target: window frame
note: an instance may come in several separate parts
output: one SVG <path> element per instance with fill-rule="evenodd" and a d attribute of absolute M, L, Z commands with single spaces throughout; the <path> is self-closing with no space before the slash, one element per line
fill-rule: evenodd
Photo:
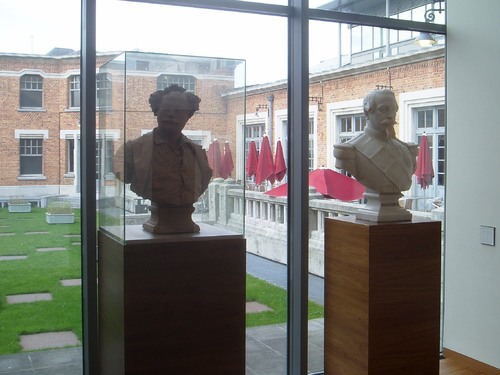
<path fill-rule="evenodd" d="M 17 179 L 20 180 L 44 180 L 47 178 L 44 174 L 44 150 L 45 146 L 44 141 L 48 139 L 48 130 L 37 130 L 19 129 L 15 129 L 15 139 L 19 141 L 19 145 L 18 149 L 19 155 L 19 171 Z M 26 157 L 30 157 L 29 154 L 25 155 L 22 155 L 22 142 L 27 140 L 40 140 L 41 144 L 39 147 L 41 147 L 41 152 L 35 156 L 38 158 L 41 158 L 41 162 L 40 173 L 21 173 L 22 167 L 22 156 Z"/>
<path fill-rule="evenodd" d="M 44 102 L 43 87 L 43 77 L 38 74 L 28 73 L 21 75 L 20 80 L 19 101 L 20 109 L 25 110 L 38 110 L 43 109 Z M 37 105 L 30 105 L 35 104 Z"/>
<path fill-rule="evenodd" d="M 195 92 L 196 86 L 196 78 L 190 75 L 168 74 L 169 73 L 158 76 L 157 81 L 157 89 L 162 90 L 167 87 L 173 84 L 176 84 L 184 88 L 190 92 Z"/>
<path fill-rule="evenodd" d="M 69 109 L 79 109 L 81 104 L 81 78 L 80 74 L 74 74 L 69 76 L 68 82 L 69 86 Z"/>
<path fill-rule="evenodd" d="M 288 253 L 288 289 L 288 311 L 287 328 L 288 332 L 287 353 L 287 374 L 300 374 L 307 373 L 307 335 L 308 319 L 307 315 L 308 277 L 308 239 L 307 235 L 308 217 L 308 178 L 307 164 L 304 159 L 307 152 L 307 129 L 302 125 L 308 120 L 309 86 L 308 46 L 309 32 L 308 24 L 310 20 L 368 25 L 442 34 L 446 34 L 446 26 L 437 24 L 327 11 L 319 9 L 310 9 L 308 0 L 289 0 L 287 6 L 248 2 L 217 0 L 209 2 L 201 0 L 163 0 L 161 4 L 225 11 L 235 11 L 288 18 L 288 117 L 291 121 L 288 130 L 290 146 L 289 154 L 290 188 L 293 193 L 289 198 L 287 247 Z M 82 68 L 85 72 L 83 77 L 82 108 L 82 124 L 85 124 L 85 130 L 82 134 L 82 159 L 85 163 L 84 171 L 93 178 L 83 178 L 83 187 L 82 238 L 83 265 L 82 286 L 84 297 L 83 315 L 84 369 L 88 375 L 98 371 L 99 364 L 97 346 L 89 344 L 98 342 L 97 327 L 97 296 L 96 275 L 97 259 L 95 235 L 96 222 L 95 211 L 95 182 L 94 178 L 95 156 L 92 139 L 95 135 L 95 103 L 89 98 L 89 92 L 95 88 L 96 38 L 96 0 L 82 0 Z"/>

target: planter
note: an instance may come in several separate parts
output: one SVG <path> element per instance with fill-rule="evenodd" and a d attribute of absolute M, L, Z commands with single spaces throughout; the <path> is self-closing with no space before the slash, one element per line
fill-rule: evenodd
<path fill-rule="evenodd" d="M 8 211 L 12 213 L 24 213 L 31 212 L 31 208 L 32 208 L 31 204 L 29 202 L 27 203 L 8 203 Z"/>
<path fill-rule="evenodd" d="M 46 213 L 46 220 L 48 224 L 72 224 L 75 222 L 74 213 L 62 214 L 60 214 Z"/>

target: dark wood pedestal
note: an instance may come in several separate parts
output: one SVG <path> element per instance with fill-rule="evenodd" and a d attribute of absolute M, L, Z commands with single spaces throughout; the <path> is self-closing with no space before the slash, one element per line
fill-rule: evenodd
<path fill-rule="evenodd" d="M 381 223 L 356 220 L 352 217 L 326 219 L 325 224 L 325 375 L 353 374 L 386 375 L 439 375 L 440 327 L 441 239 L 441 223 L 437 221 L 424 221 Z"/>
<path fill-rule="evenodd" d="M 160 235 L 144 231 L 141 226 L 127 226 L 125 244 L 115 238 L 112 228 L 101 228 L 98 235 L 99 251 L 99 319 L 100 349 L 100 375 L 205 374 L 245 375 L 245 241 L 242 236 L 224 230 L 201 224 L 201 232 L 192 234 Z"/>

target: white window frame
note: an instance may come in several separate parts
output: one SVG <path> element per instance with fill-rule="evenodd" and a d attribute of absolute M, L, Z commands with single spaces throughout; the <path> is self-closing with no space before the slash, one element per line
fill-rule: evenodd
<path fill-rule="evenodd" d="M 327 129 L 327 168 L 335 169 L 335 159 L 333 155 L 334 145 L 339 143 L 339 138 L 340 134 L 339 129 L 339 119 L 341 116 L 354 115 L 364 115 L 363 106 L 363 98 L 358 99 L 331 103 L 326 105 L 327 115 L 326 123 L 328 124 Z"/>
<path fill-rule="evenodd" d="M 15 129 L 14 133 L 15 139 L 19 140 L 24 139 L 40 139 L 44 140 L 48 139 L 48 130 L 41 130 Z M 43 166 L 44 162 L 43 147 L 46 145 L 42 145 L 42 173 L 38 174 L 21 174 L 19 169 L 19 174 L 17 178 L 19 180 L 37 180 L 46 179 Z M 19 155 L 19 160 L 20 162 L 21 155 Z"/>

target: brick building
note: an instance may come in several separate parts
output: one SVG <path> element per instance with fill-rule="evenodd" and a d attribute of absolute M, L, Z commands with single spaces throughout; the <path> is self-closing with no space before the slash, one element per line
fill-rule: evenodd
<path fill-rule="evenodd" d="M 287 82 L 281 81 L 243 87 L 238 72 L 244 61 L 236 60 L 127 52 L 123 54 L 101 52 L 97 57 L 97 96 L 98 116 L 97 153 L 98 171 L 112 179 L 112 154 L 125 140 L 135 138 L 156 126 L 156 119 L 151 113 L 148 102 L 149 93 L 173 83 L 181 84 L 201 97 L 200 111 L 187 123 L 185 134 L 208 149 L 210 142 L 215 138 L 228 143 L 233 152 L 235 168 L 231 177 L 241 181 L 245 179 L 244 168 L 246 150 L 251 139 L 256 140 L 258 145 L 265 132 L 274 148 L 278 139 L 282 140 L 286 156 L 287 112 Z M 0 58 L 0 85 L 2 92 L 0 100 L 0 132 L 2 145 L 0 152 L 3 168 L 0 178 L 0 198 L 6 200 L 9 196 L 76 195 L 79 191 L 79 134 L 80 62 L 78 54 L 66 54 L 62 56 L 38 56 L 1 53 Z M 327 62 L 311 69 L 309 93 L 309 170 L 324 167 L 334 168 L 333 145 L 348 140 L 365 126 L 361 103 L 366 93 L 381 86 L 393 88 L 399 104 L 397 133 L 400 139 L 417 143 L 425 132 L 433 149 L 435 178 L 428 196 L 442 197 L 444 193 L 444 156 L 445 106 L 444 78 L 445 72 L 444 47 L 437 46 L 430 49 L 415 51 L 340 67 L 330 67 Z M 417 196 L 422 193 L 415 186 L 407 195 Z"/>

